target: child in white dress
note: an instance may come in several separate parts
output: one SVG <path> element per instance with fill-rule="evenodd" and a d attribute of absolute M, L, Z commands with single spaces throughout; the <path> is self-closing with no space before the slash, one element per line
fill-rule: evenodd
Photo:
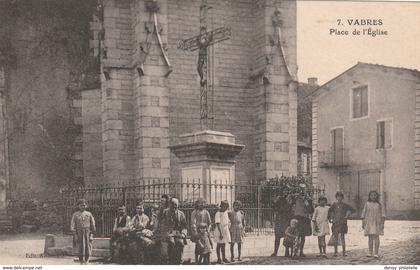
<path fill-rule="evenodd" d="M 230 262 L 226 259 L 225 252 L 226 243 L 227 244 L 231 243 L 231 238 L 229 229 L 230 225 L 230 221 L 228 213 L 229 203 L 226 201 L 222 201 L 220 205 L 220 209 L 215 215 L 215 221 L 216 227 L 214 231 L 214 239 L 217 244 L 216 247 L 217 259 L 217 263 L 219 264 L 226 263 Z M 220 255 L 222 255 L 222 260 L 220 256 Z"/>
<path fill-rule="evenodd" d="M 313 215 L 312 220 L 314 227 L 314 231 L 313 235 L 318 236 L 318 242 L 319 250 L 320 252 L 319 257 L 326 257 L 326 242 L 325 237 L 330 234 L 328 219 L 328 216 L 329 206 L 325 205 L 327 204 L 327 198 L 325 197 L 320 197 L 318 200 L 319 204 L 320 205 L 316 207 Z"/>
<path fill-rule="evenodd" d="M 362 227 L 364 231 L 364 235 L 369 237 L 368 238 L 369 254 L 366 256 L 378 258 L 380 256 L 378 254 L 380 242 L 379 239 L 379 235 L 384 235 L 385 210 L 383 206 L 379 203 L 379 195 L 377 191 L 369 191 L 368 201 L 366 203 L 362 212 L 361 218 L 363 219 L 362 223 Z"/>

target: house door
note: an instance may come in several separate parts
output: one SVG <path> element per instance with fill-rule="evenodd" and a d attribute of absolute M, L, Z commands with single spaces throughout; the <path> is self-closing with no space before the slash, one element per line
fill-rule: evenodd
<path fill-rule="evenodd" d="M 340 190 L 344 193 L 346 202 L 356 209 L 356 213 L 357 217 L 360 217 L 362 211 L 365 203 L 367 202 L 369 192 L 372 190 L 377 190 L 381 195 L 380 184 L 380 170 L 362 170 L 360 171 L 348 172 L 344 172 L 340 173 L 339 184 Z"/>

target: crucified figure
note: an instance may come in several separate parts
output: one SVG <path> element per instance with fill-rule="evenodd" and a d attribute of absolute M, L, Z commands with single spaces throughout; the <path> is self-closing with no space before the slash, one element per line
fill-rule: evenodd
<path fill-rule="evenodd" d="M 207 67 L 208 47 L 212 41 L 213 37 L 212 33 L 208 33 L 206 29 L 206 27 L 201 27 L 200 30 L 200 34 L 197 39 L 197 43 L 199 50 L 199 54 L 197 68 L 198 73 L 200 77 L 200 85 L 204 87 L 207 83 Z"/>

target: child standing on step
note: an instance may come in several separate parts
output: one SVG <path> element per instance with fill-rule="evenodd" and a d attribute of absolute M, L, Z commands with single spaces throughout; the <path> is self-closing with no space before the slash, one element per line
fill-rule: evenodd
<path fill-rule="evenodd" d="M 326 242 L 325 237 L 330 234 L 328 219 L 328 216 L 329 206 L 325 205 L 327 204 L 327 198 L 325 197 L 320 197 L 318 200 L 319 204 L 320 205 L 315 208 L 312 220 L 314 227 L 314 235 L 319 237 L 318 238 L 318 244 L 319 250 L 320 252 L 319 257 L 327 257 L 326 254 Z"/>
<path fill-rule="evenodd" d="M 372 257 L 379 258 L 378 252 L 380 243 L 379 239 L 379 235 L 384 235 L 385 212 L 379 200 L 379 195 L 377 191 L 370 191 L 369 193 L 368 200 L 365 205 L 361 215 L 362 221 L 362 227 L 364 231 L 364 235 L 369 237 L 368 238 L 369 253 L 366 257 Z"/>
<path fill-rule="evenodd" d="M 229 232 L 230 222 L 227 210 L 228 210 L 230 204 L 226 200 L 221 202 L 220 206 L 220 210 L 215 214 L 215 221 L 216 227 L 214 233 L 214 238 L 217 244 L 216 246 L 217 260 L 217 264 L 230 263 L 226 258 L 225 254 L 225 250 L 226 244 L 230 243 L 231 241 L 230 230 Z M 221 256 L 219 256 L 222 255 L 222 259 Z"/>
<path fill-rule="evenodd" d="M 231 261 L 234 262 L 234 247 L 235 243 L 237 244 L 238 252 L 238 261 L 241 261 L 241 247 L 244 240 L 245 230 L 245 215 L 241 208 L 242 205 L 240 201 L 235 201 L 233 204 L 233 211 L 229 214 L 231 225 L 230 231 L 231 235 L 231 242 L 230 247 L 231 257 Z"/>

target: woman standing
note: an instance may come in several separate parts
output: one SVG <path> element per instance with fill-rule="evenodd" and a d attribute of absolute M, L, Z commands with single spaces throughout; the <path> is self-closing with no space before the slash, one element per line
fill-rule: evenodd
<path fill-rule="evenodd" d="M 301 193 L 295 200 L 293 207 L 294 218 L 298 220 L 298 224 L 300 241 L 300 256 L 305 257 L 303 251 L 305 243 L 305 236 L 311 236 L 312 234 L 311 221 L 310 217 L 314 211 L 313 205 L 311 200 L 308 200 L 305 196 L 305 190 L 306 186 L 303 184 L 301 184 Z"/>
<path fill-rule="evenodd" d="M 273 204 L 273 208 L 275 212 L 275 233 L 274 252 L 270 255 L 273 257 L 277 256 L 280 244 L 280 240 L 285 236 L 285 231 L 286 229 L 289 225 L 291 218 L 291 208 L 284 196 L 277 196 L 274 201 Z"/>
<path fill-rule="evenodd" d="M 369 237 L 368 238 L 369 253 L 366 257 L 372 257 L 379 258 L 378 254 L 380 243 L 379 239 L 379 235 L 384 235 L 384 231 L 385 213 L 384 209 L 379 201 L 379 195 L 377 191 L 370 191 L 369 193 L 368 200 L 365 205 L 361 215 L 362 221 L 362 227 L 364 231 L 364 235 Z"/>

